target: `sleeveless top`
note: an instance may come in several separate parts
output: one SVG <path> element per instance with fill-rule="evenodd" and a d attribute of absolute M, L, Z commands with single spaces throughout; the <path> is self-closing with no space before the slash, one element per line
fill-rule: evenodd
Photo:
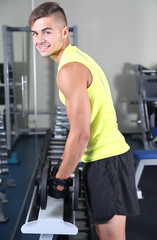
<path fill-rule="evenodd" d="M 117 119 L 108 82 L 104 73 L 95 61 L 89 56 L 85 53 L 80 50 L 75 46 L 69 44 L 65 49 L 61 58 L 58 68 L 58 74 L 63 65 L 72 62 L 78 62 L 86 66 L 89 70 L 93 78 L 91 85 L 87 89 L 90 101 L 91 109 L 90 135 L 88 145 L 81 160 L 86 163 L 117 155 L 122 154 L 126 152 L 130 149 L 129 145 L 125 141 L 124 137 L 118 129 Z M 59 96 L 61 101 L 65 106 L 65 97 L 59 89 Z"/>

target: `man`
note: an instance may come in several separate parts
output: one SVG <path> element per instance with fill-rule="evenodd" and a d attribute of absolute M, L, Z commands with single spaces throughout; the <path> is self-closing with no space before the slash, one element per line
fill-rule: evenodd
<path fill-rule="evenodd" d="M 108 83 L 104 73 L 94 60 L 76 47 L 71 46 L 68 37 L 67 19 L 63 10 L 57 3 L 51 2 L 45 2 L 32 11 L 29 19 L 29 23 L 32 32 L 34 45 L 40 53 L 42 57 L 49 57 L 59 64 L 58 68 L 57 81 L 60 99 L 66 106 L 67 114 L 70 124 L 70 131 L 66 143 L 61 165 L 56 175 L 56 178 L 63 179 L 67 179 L 71 175 L 81 159 L 85 164 L 87 190 L 90 205 L 97 232 L 100 240 L 125 240 L 125 232 L 126 216 L 139 214 L 138 204 L 134 180 L 134 165 L 130 149 L 124 138 L 118 129 L 116 116 Z M 59 185 L 57 189 L 62 191 L 63 187 Z"/>

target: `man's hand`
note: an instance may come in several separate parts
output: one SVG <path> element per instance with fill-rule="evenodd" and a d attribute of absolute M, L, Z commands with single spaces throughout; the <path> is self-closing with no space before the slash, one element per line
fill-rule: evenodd
<path fill-rule="evenodd" d="M 57 178 L 57 173 L 61 164 L 62 159 L 60 159 L 56 165 L 55 165 L 53 169 L 50 177 L 49 188 L 49 194 L 51 197 L 58 198 L 64 198 L 69 192 L 70 179 L 69 178 L 67 179 L 63 179 Z"/>
<path fill-rule="evenodd" d="M 69 191 L 69 179 L 67 180 L 63 180 L 59 179 L 54 176 L 52 177 L 51 178 L 49 188 L 49 196 L 59 199 L 57 198 L 64 198 L 68 195 Z"/>

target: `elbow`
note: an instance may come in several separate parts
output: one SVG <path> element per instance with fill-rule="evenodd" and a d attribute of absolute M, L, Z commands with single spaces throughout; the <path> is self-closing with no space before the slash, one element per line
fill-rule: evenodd
<path fill-rule="evenodd" d="M 68 137 L 73 145 L 74 143 L 78 146 L 82 146 L 84 149 L 84 147 L 87 148 L 85 147 L 89 144 L 88 143 L 90 136 L 90 129 L 86 128 L 82 127 L 84 128 L 80 128 L 78 127 L 72 128 L 72 127 L 71 125 L 69 135 Z"/>
<path fill-rule="evenodd" d="M 86 130 L 81 130 L 83 131 L 80 131 L 79 138 L 79 142 L 81 143 L 85 143 L 83 144 L 87 145 L 90 137 L 90 131 Z"/>

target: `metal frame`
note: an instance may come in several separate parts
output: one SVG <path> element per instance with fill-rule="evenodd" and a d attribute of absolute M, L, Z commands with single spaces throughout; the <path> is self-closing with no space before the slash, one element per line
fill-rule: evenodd
<path fill-rule="evenodd" d="M 135 180 L 137 192 L 138 199 L 143 199 L 142 191 L 140 190 L 138 186 L 145 166 L 157 166 L 157 159 L 140 159 L 136 169 L 135 176 Z"/>
<path fill-rule="evenodd" d="M 7 149 L 11 151 L 12 145 L 12 143 L 16 141 L 19 136 L 19 128 L 17 112 L 16 93 L 15 73 L 14 62 L 13 40 L 13 32 L 29 32 L 30 28 L 15 27 L 11 27 L 4 25 L 2 26 L 3 46 L 3 51 L 4 71 L 4 76 L 5 96 L 5 100 L 6 128 L 6 133 Z M 10 89 L 14 90 L 13 91 L 13 103 L 12 108 L 13 106 L 14 126 L 14 133 L 15 131 L 14 139 L 12 139 L 12 133 L 11 118 L 10 99 Z M 10 78 L 10 71 L 12 71 L 12 78 Z"/>
<path fill-rule="evenodd" d="M 157 102 L 157 91 L 155 92 L 154 85 L 156 89 L 157 90 L 157 71 L 148 69 L 141 65 L 136 64 L 138 65 L 134 65 L 135 74 L 137 83 L 139 109 L 142 134 L 144 149 L 156 149 L 157 145 L 153 142 L 152 129 L 153 127 L 157 127 L 155 124 L 154 120 L 155 116 L 155 113 L 151 114 L 149 112 L 149 103 L 156 104 Z M 151 85 L 152 82 L 152 87 Z"/>
<path fill-rule="evenodd" d="M 138 198 L 141 199 L 143 198 L 142 192 L 139 188 L 139 183 L 145 166 L 157 166 L 157 150 L 135 150 L 134 152 L 133 150 L 133 155 L 136 160 L 138 160 L 137 167 L 136 165 L 135 178 L 135 184 L 137 191 Z"/>

